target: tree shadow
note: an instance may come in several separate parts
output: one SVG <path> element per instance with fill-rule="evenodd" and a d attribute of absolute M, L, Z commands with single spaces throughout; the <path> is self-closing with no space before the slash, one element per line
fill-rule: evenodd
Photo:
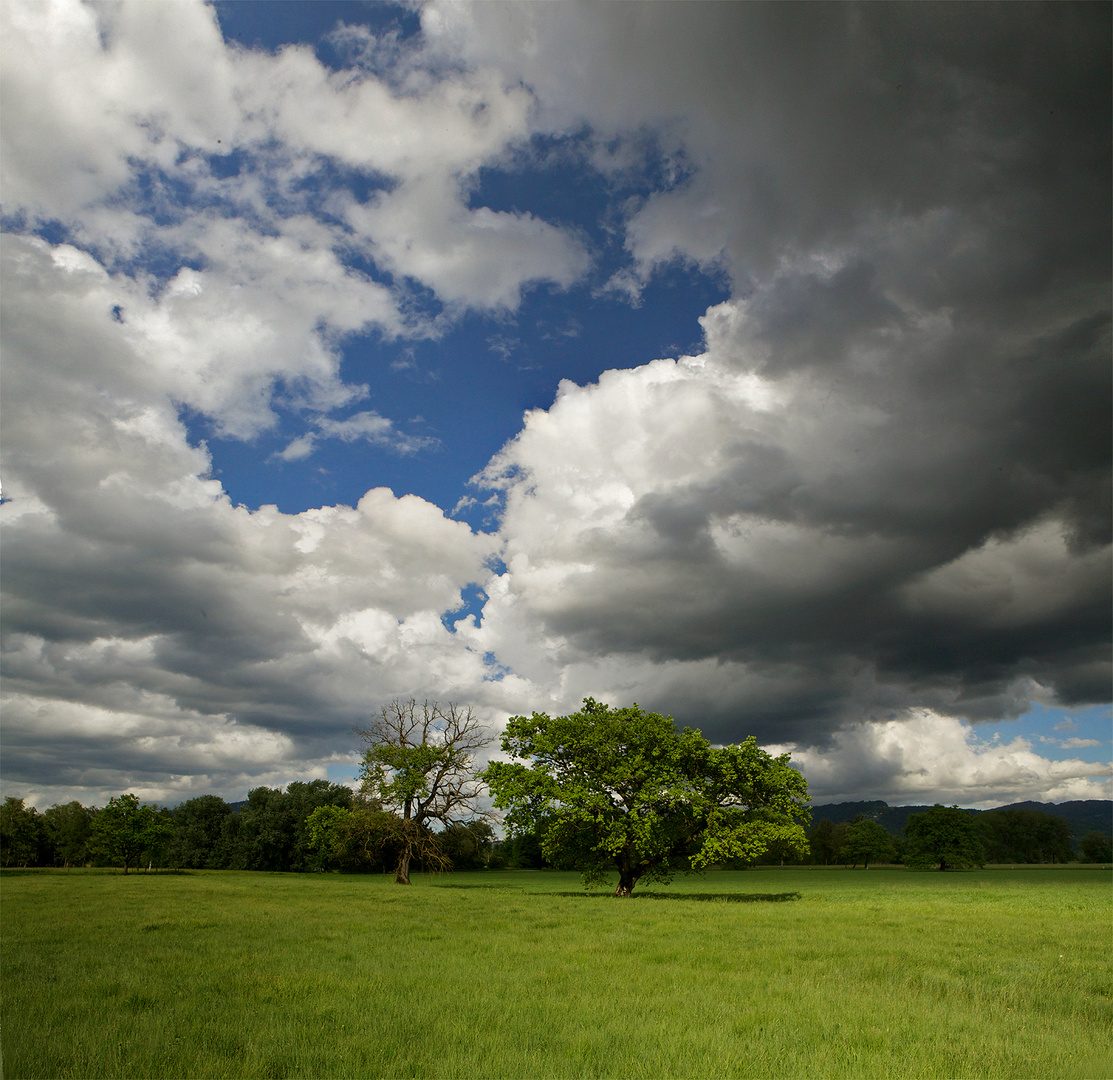
<path fill-rule="evenodd" d="M 616 897 L 612 892 L 576 892 L 566 891 L 549 894 L 559 896 L 598 900 L 616 900 L 691 901 L 721 903 L 779 903 L 796 901 L 803 899 L 803 894 L 799 892 L 769 893 L 745 893 L 647 892 L 635 893 L 629 898 Z"/>
<path fill-rule="evenodd" d="M 528 890 L 530 895 L 551 896 L 600 901 L 625 899 L 655 901 L 688 901 L 726 903 L 781 903 L 802 900 L 804 895 L 799 892 L 763 893 L 658 892 L 636 892 L 629 898 L 617 898 L 609 886 L 595 890 L 562 891 Z M 520 885 L 505 883 L 473 883 L 439 882 L 431 886 L 435 888 L 470 890 L 496 889 L 518 891 L 527 891 Z"/>
<path fill-rule="evenodd" d="M 197 870 L 186 868 L 154 868 L 150 870 L 130 868 L 127 874 L 119 867 L 7 867 L 0 868 L 0 876 L 63 876 L 67 875 L 139 877 L 154 876 L 190 876 L 196 874 Z"/>

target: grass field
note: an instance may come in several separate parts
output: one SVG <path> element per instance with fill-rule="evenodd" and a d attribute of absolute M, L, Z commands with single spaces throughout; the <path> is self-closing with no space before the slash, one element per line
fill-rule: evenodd
<path fill-rule="evenodd" d="M 1032 867 L 940 875 L 895 869 L 788 868 L 682 877 L 625 900 L 581 891 L 576 874 L 508 872 L 419 877 L 408 890 L 383 877 L 212 872 L 126 876 L 102 872 L 5 872 L 1 878 L 3 1077 L 34 1077 L 786 1077 L 1112 1077 L 1113 895 L 1109 869 Z"/>

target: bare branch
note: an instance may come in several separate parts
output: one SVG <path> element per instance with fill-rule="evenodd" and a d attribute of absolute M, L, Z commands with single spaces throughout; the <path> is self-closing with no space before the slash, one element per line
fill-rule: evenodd
<path fill-rule="evenodd" d="M 408 883 L 410 858 L 419 857 L 427 864 L 437 863 L 430 850 L 436 843 L 427 830 L 431 821 L 445 826 L 470 819 L 491 817 L 477 806 L 486 786 L 477 779 L 474 769 L 474 753 L 493 742 L 493 737 L 471 708 L 449 703 L 397 699 L 383 706 L 367 727 L 352 729 L 366 744 L 361 772 L 362 792 L 399 816 L 405 837 L 396 880 Z"/>

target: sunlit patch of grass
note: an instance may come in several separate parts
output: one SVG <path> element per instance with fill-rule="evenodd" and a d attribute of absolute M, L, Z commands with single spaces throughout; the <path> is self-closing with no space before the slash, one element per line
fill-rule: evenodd
<path fill-rule="evenodd" d="M 629 900 L 581 892 L 575 874 L 513 872 L 418 878 L 409 890 L 381 877 L 200 873 L 182 876 L 49 873 L 3 876 L 3 1069 L 8 1080 L 24 1077 L 1082 1077 L 1111 1076 L 1110 873 L 1082 868 L 995 870 L 950 875 L 794 868 L 708 874 L 641 891 Z"/>

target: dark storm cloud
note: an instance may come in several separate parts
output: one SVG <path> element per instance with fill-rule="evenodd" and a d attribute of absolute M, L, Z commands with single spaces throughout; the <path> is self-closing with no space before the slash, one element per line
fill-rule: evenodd
<path fill-rule="evenodd" d="M 702 717 L 725 739 L 745 728 L 767 737 L 820 742 L 851 719 L 919 705 L 978 720 L 1018 714 L 1037 685 L 1069 704 L 1108 699 L 1110 487 L 1110 10 L 1092 5 L 714 5 L 688 21 L 686 7 L 663 4 L 566 12 L 514 10 L 560 50 L 592 37 L 576 89 L 557 84 L 542 49 L 520 63 L 556 116 L 592 113 L 586 94 L 615 89 L 593 113 L 618 127 L 659 112 L 685 115 L 677 136 L 698 166 L 690 185 L 651 199 L 629 222 L 631 249 L 647 264 L 678 256 L 723 261 L 735 277 L 735 300 L 708 313 L 705 367 L 632 406 L 633 377 L 571 395 L 548 416 L 572 440 L 587 407 L 629 435 L 699 445 L 714 424 L 713 452 L 683 462 L 580 464 L 582 491 L 602 491 L 602 479 L 638 493 L 631 506 L 569 538 L 520 547 L 537 576 L 518 575 L 518 588 L 550 629 L 584 654 L 719 664 L 700 688 L 678 675 L 657 687 L 657 701 Z M 526 430 L 501 463 L 522 468 L 505 529 L 528 528 L 531 500 L 561 516 L 569 477 L 554 471 L 552 488 L 538 456 L 559 439 Z M 756 376 L 779 400 L 773 408 L 732 401 L 710 375 Z M 701 387 L 707 404 L 683 419 L 691 394 Z"/>

